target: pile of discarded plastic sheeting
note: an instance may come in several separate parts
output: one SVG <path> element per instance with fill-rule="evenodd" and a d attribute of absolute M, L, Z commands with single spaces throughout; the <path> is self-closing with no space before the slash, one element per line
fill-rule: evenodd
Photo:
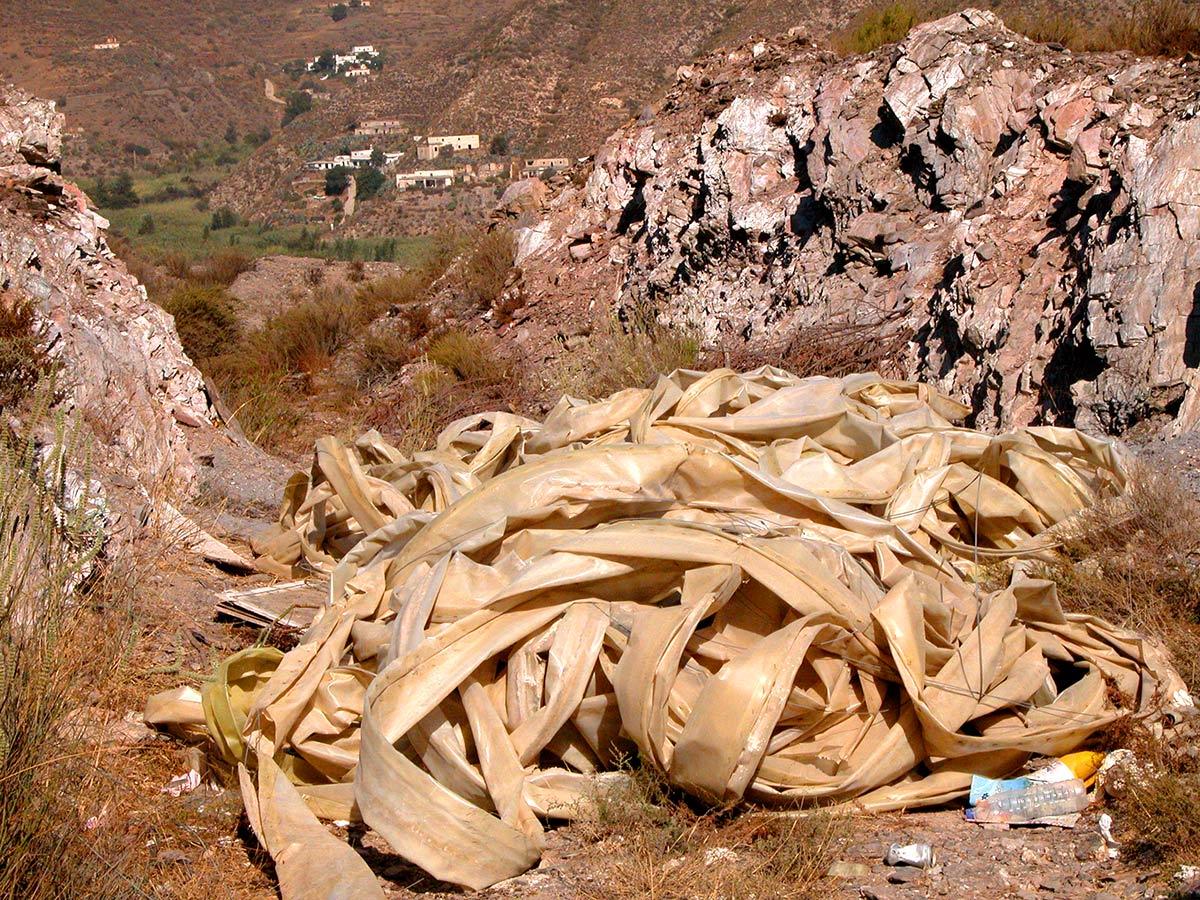
<path fill-rule="evenodd" d="M 250 819 L 275 861 L 285 896 L 326 896 L 349 885 L 378 896 L 375 879 L 360 858 L 321 827 L 314 816 L 361 819 L 400 854 L 438 878 L 477 888 L 519 874 L 539 859 L 544 820 L 579 816 L 629 749 L 699 798 L 784 805 L 851 802 L 870 811 L 918 807 L 967 795 L 974 775 L 1003 777 L 1035 754 L 1065 754 L 1116 717 L 1112 696 L 1131 697 L 1137 711 L 1150 712 L 1182 686 L 1161 651 L 1138 636 L 1089 616 L 1063 613 L 1052 586 L 1001 562 L 1052 553 L 1056 525 L 1099 498 L 1121 493 L 1126 476 L 1119 447 L 1068 429 L 1040 426 L 993 437 L 956 425 L 969 411 L 925 385 L 861 376 L 803 379 L 766 367 L 749 373 L 680 371 L 594 404 L 564 398 L 541 423 L 502 412 L 469 417 L 444 430 L 434 449 L 408 458 L 372 432 L 347 445 L 328 437 L 317 444 L 311 476 L 290 480 L 278 533 L 261 548 L 263 569 L 291 577 L 313 569 L 330 575 L 330 600 L 300 645 L 286 654 L 264 648 L 233 656 L 201 693 L 184 689 L 152 699 L 148 719 L 212 737 L 228 761 L 239 762 Z M 1010 580 L 1004 590 L 982 590 L 975 577 L 983 570 Z"/>

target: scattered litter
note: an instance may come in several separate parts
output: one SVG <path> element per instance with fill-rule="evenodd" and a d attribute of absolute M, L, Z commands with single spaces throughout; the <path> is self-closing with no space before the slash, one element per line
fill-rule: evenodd
<path fill-rule="evenodd" d="M 1120 854 L 1119 849 L 1120 845 L 1115 839 L 1112 832 L 1112 828 L 1113 822 L 1111 816 L 1107 813 L 1102 813 L 1098 819 L 1097 828 L 1104 841 L 1107 852 L 1108 859 L 1117 859 Z"/>
<path fill-rule="evenodd" d="M 1132 750 L 1126 749 L 1117 749 L 1107 754 L 1096 774 L 1097 800 L 1104 797 L 1121 798 L 1130 790 L 1146 783 L 1147 778 L 1153 775 L 1154 769 L 1152 764 L 1140 762 Z"/>
<path fill-rule="evenodd" d="M 1045 818 L 1070 815 L 1086 808 L 1089 802 L 1086 788 L 1081 780 L 1072 779 L 1068 781 L 1046 783 L 1028 782 L 1023 787 L 996 792 L 982 800 L 971 810 L 967 810 L 969 820 L 980 822 L 995 822 L 1011 824 L 1036 822 Z"/>
<path fill-rule="evenodd" d="M 309 581 L 297 580 L 284 583 L 244 590 L 227 590 L 219 594 L 215 610 L 217 615 L 235 619 L 260 627 L 269 627 L 280 625 L 291 628 L 306 628 L 311 625 L 317 609 L 323 604 L 328 592 Z"/>
<path fill-rule="evenodd" d="M 932 868 L 936 863 L 934 851 L 930 844 L 920 843 L 902 845 L 893 843 L 884 857 L 884 864 L 891 866 L 907 866 L 919 868 Z"/>
<path fill-rule="evenodd" d="M 106 800 L 98 813 L 88 817 L 85 822 L 84 827 L 86 831 L 92 831 L 103 826 L 107 821 L 109 813 L 109 804 Z"/>
<path fill-rule="evenodd" d="M 727 847 L 706 848 L 703 859 L 705 867 L 710 867 L 719 863 L 731 863 L 736 862 L 739 858 L 737 852 Z"/>
<path fill-rule="evenodd" d="M 1187 885 L 1200 884 L 1200 866 L 1185 864 L 1179 867 L 1174 874 L 1172 880 L 1179 885 Z"/>
<path fill-rule="evenodd" d="M 162 792 L 174 797 L 179 797 L 185 794 L 191 793 L 199 787 L 205 767 L 204 753 L 198 748 L 189 748 L 189 767 L 187 771 L 174 777 L 162 788 Z"/>
<path fill-rule="evenodd" d="M 155 699 L 146 720 L 188 730 L 204 722 L 224 758 L 251 765 L 239 772 L 249 817 L 287 884 L 306 886 L 299 896 L 350 886 L 378 898 L 378 885 L 362 859 L 316 820 L 348 818 L 353 810 L 396 853 L 444 881 L 482 889 L 531 868 L 542 854 L 544 818 L 569 818 L 595 797 L 594 772 L 614 771 L 631 751 L 683 790 L 711 802 L 851 802 L 866 810 L 914 809 L 968 794 L 973 779 L 955 766 L 969 756 L 982 776 L 1002 776 L 1011 757 L 1049 747 L 1072 749 L 1119 716 L 1109 697 L 1125 694 L 1146 714 L 1183 685 L 1162 651 L 1122 628 L 1061 609 L 1053 584 L 1017 570 L 1002 590 L 980 590 L 977 566 L 1046 555 L 1058 544 L 1054 525 L 1126 486 L 1122 449 L 1064 427 L 1024 428 L 995 437 L 956 425 L 970 410 L 927 386 L 872 375 L 802 379 L 766 366 L 748 373 L 680 371 L 596 403 L 564 398 L 541 423 L 504 412 L 473 415 L 448 425 L 432 449 L 409 457 L 373 431 L 349 443 L 326 437 L 317 443 L 311 475 L 290 480 L 277 532 L 260 542 L 259 569 L 292 578 L 313 570 L 329 577 L 329 599 L 299 645 L 285 655 L 258 647 L 226 660 L 198 699 L 177 691 Z M 836 774 L 803 760 L 840 760 Z"/>
<path fill-rule="evenodd" d="M 162 789 L 162 793 L 166 793 L 174 797 L 178 797 L 192 792 L 198 788 L 201 780 L 199 771 L 191 770 L 173 777 Z"/>

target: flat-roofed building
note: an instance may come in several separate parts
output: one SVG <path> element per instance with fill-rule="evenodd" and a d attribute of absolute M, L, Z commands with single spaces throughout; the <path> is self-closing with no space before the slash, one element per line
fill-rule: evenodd
<path fill-rule="evenodd" d="M 417 187 L 428 188 L 448 187 L 452 185 L 456 175 L 455 169 L 430 169 L 399 173 L 395 177 L 396 188 L 405 189 Z"/>

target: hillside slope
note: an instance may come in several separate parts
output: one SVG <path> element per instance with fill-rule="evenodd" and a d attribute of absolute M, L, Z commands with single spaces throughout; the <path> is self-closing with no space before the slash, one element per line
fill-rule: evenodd
<path fill-rule="evenodd" d="M 582 152 L 623 120 L 680 62 L 717 39 L 806 21 L 819 30 L 829 25 L 831 13 L 809 0 L 783 2 L 708 0 L 698 2 L 634 0 L 599 5 L 586 0 L 465 0 L 454 5 L 426 0 L 378 0 L 335 23 L 326 5 L 293 0 L 268 0 L 250 5 L 224 0 L 164 0 L 150 5 L 120 0 L 84 4 L 35 0 L 25 4 L 0 4 L 0 77 L 40 96 L 56 99 L 68 116 L 73 166 L 86 172 L 133 160 L 132 147 L 143 147 L 157 155 L 219 136 L 231 122 L 241 132 L 277 126 L 282 106 L 267 96 L 267 78 L 282 92 L 295 86 L 281 71 L 285 63 L 369 42 L 385 53 L 385 73 L 368 83 L 326 82 L 336 100 L 315 131 L 326 138 L 349 120 L 383 115 L 409 120 L 415 128 L 457 128 L 510 133 L 522 148 Z M 283 140 L 293 148 L 311 135 L 302 128 Z M 122 45 L 113 51 L 92 48 L 112 36 Z"/>
<path fill-rule="evenodd" d="M 753 34 L 774 32 L 801 23 L 803 28 L 822 35 L 846 20 L 859 5 L 855 0 L 832 10 L 809 0 L 772 3 L 761 0 L 735 4 L 719 0 L 624 0 L 606 5 L 583 0 L 493 0 L 494 11 L 480 10 L 452 28 L 432 20 L 414 22 L 425 31 L 414 30 L 400 46 L 382 43 L 388 58 L 382 74 L 350 86 L 335 78 L 320 84 L 331 95 L 285 128 L 237 169 L 219 194 L 217 202 L 261 219 L 280 211 L 279 202 L 304 161 L 347 139 L 356 121 L 373 118 L 400 119 L 412 133 L 479 131 L 487 143 L 493 135 L 505 134 L 514 154 L 576 156 L 587 152 L 666 88 L 678 66 L 723 40 L 741 41 Z M 394 138 L 388 145 L 397 149 L 412 146 Z"/>
<path fill-rule="evenodd" d="M 1002 427 L 1042 421 L 1118 432 L 1167 417 L 1180 429 L 1200 422 L 1200 359 L 1196 327 L 1200 290 L 1200 62 L 1138 59 L 1129 54 L 1076 54 L 1032 42 L 1008 29 L 991 13 L 968 10 L 916 28 L 900 45 L 848 60 L 781 41 L 715 56 L 683 71 L 652 121 L 631 123 L 607 140 L 584 187 L 568 187 L 551 202 L 543 221 L 523 223 L 519 250 L 524 295 L 514 331 L 534 356 L 566 344 L 594 298 L 613 298 L 622 319 L 655 318 L 663 325 L 696 329 L 711 350 L 783 347 L 810 328 L 845 323 L 907 338 L 901 370 L 935 382 L 972 406 L 980 425 Z"/>

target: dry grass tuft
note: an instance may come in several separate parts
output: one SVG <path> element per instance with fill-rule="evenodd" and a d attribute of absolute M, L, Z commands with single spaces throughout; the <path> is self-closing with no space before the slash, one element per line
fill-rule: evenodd
<path fill-rule="evenodd" d="M 87 703 L 92 693 L 111 680 L 127 647 L 130 633 L 119 598 L 128 594 L 123 571 L 102 559 L 103 525 L 87 493 L 72 501 L 68 471 L 86 458 L 76 447 L 73 432 L 60 420 L 53 425 L 54 441 L 49 455 L 39 454 L 35 441 L 0 434 L 0 616 L 0 898 L 123 897 L 136 889 L 137 880 L 128 866 L 129 849 L 112 835 L 92 835 L 86 822 L 106 802 L 113 802 L 112 789 L 99 769 L 80 725 L 72 725 L 68 714 Z M 44 401 L 35 409 L 32 420 L 49 424 Z"/>
<path fill-rule="evenodd" d="M 204 284 L 226 287 L 232 284 L 238 275 L 253 268 L 254 260 L 244 253 L 235 249 L 225 249 L 217 252 L 208 257 L 199 268 L 195 276 L 196 280 Z"/>
<path fill-rule="evenodd" d="M 23 402 L 38 383 L 53 372 L 55 366 L 37 332 L 37 324 L 32 301 L 7 291 L 0 291 L 0 408 L 11 408 Z"/>
<path fill-rule="evenodd" d="M 834 49 L 843 54 L 866 54 L 884 45 L 898 42 L 906 36 L 913 26 L 926 19 L 915 4 L 905 2 L 894 2 L 886 5 L 870 7 L 859 13 L 843 31 L 836 33 L 833 37 Z"/>
<path fill-rule="evenodd" d="M 479 309 L 493 308 L 499 300 L 509 274 L 514 269 L 515 243 L 512 232 L 505 228 L 497 228 L 482 236 L 463 260 L 457 272 L 461 296 L 469 304 Z"/>
<path fill-rule="evenodd" d="M 653 324 L 626 331 L 617 322 L 609 322 L 591 334 L 587 342 L 562 356 L 550 377 L 549 389 L 552 394 L 564 393 L 586 399 L 600 399 L 624 388 L 649 386 L 658 376 L 679 369 L 697 368 L 700 364 L 700 343 L 694 333 L 685 329 L 669 329 Z"/>
<path fill-rule="evenodd" d="M 1126 792 L 1113 803 L 1115 819 L 1120 823 L 1122 836 L 1122 858 L 1152 865 L 1193 863 L 1200 853 L 1200 774 L 1169 771 L 1160 771 L 1141 780 L 1134 789 Z"/>
<path fill-rule="evenodd" d="M 1200 688 L 1200 554 L 1200 503 L 1174 473 L 1135 463 L 1131 466 L 1129 486 L 1124 494 L 1083 511 L 1063 530 L 1064 548 L 1060 560 L 1046 567 L 1046 575 L 1055 581 L 1065 609 L 1096 615 L 1143 633 L 1162 636 L 1192 692 Z"/>
<path fill-rule="evenodd" d="M 740 371 L 767 365 L 780 367 L 800 377 L 818 376 L 843 377 L 853 373 L 874 371 L 886 377 L 901 377 L 900 360 L 911 336 L 906 330 L 888 328 L 885 322 L 831 322 L 799 328 L 775 344 L 750 350 L 740 348 L 720 355 L 710 354 L 709 363 L 726 365 Z"/>
<path fill-rule="evenodd" d="M 1002 1 L 993 7 L 1008 27 L 1038 42 L 1056 43 L 1075 51 L 1129 51 L 1146 56 L 1179 57 L 1200 51 L 1200 7 L 1188 0 L 1156 0 L 1132 4 L 1127 15 L 1106 21 L 1088 21 L 1062 11 L 1060 7 L 1043 3 L 1019 3 Z M 964 7 L 941 0 L 900 1 L 870 5 L 858 14 L 846 28 L 834 34 L 832 41 L 834 49 L 843 54 L 862 54 L 902 40 L 915 25 L 947 15 Z"/>
<path fill-rule="evenodd" d="M 619 898 L 813 898 L 831 889 L 826 874 L 849 837 L 849 818 L 844 814 L 815 810 L 803 814 L 779 815 L 725 810 L 698 812 L 667 784 L 658 772 L 628 765 L 624 782 L 597 796 L 594 815 L 579 826 L 601 854 L 598 877 L 602 892 L 596 896 Z"/>
<path fill-rule="evenodd" d="M 457 328 L 440 334 L 430 342 L 426 354 L 428 360 L 452 373 L 459 382 L 498 384 L 509 380 L 513 374 L 512 367 L 504 357 L 499 354 L 495 339 L 488 335 L 471 333 Z"/>
<path fill-rule="evenodd" d="M 460 417 L 496 410 L 521 411 L 528 403 L 526 379 L 520 366 L 499 353 L 494 337 L 452 330 L 433 337 L 425 354 L 406 381 L 372 399 L 364 414 L 366 424 L 390 435 L 403 452 L 413 453 L 431 448 L 441 430 Z"/>

